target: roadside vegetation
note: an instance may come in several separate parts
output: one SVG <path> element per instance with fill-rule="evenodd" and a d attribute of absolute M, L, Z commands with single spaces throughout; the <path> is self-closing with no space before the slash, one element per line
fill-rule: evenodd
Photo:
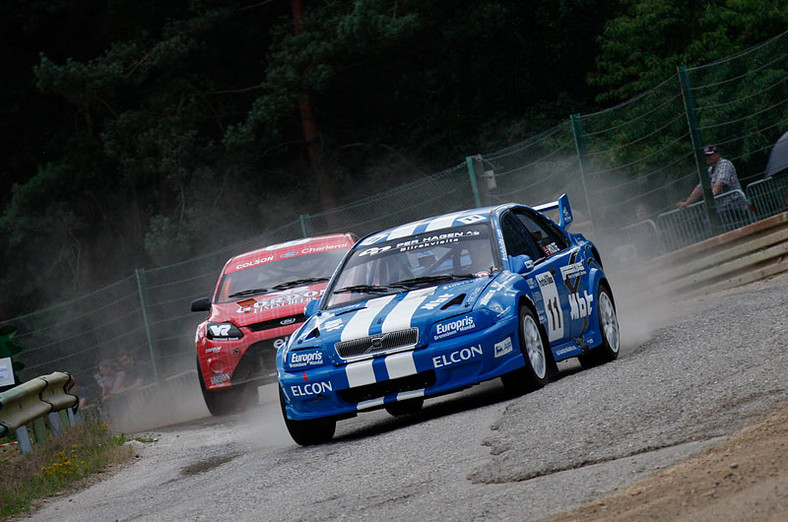
<path fill-rule="evenodd" d="M 134 455 L 134 449 L 123 434 L 113 434 L 105 421 L 93 416 L 67 429 L 63 435 L 35 445 L 32 454 L 23 456 L 16 445 L 0 446 L 0 503 L 0 521 L 27 513 L 34 508 L 37 501 L 88 485 L 92 478 L 130 460 Z M 0 444 L 8 444 L 12 438 L 0 439 Z"/>

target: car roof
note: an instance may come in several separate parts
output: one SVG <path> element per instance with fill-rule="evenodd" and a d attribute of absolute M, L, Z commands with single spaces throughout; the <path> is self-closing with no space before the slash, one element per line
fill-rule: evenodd
<path fill-rule="evenodd" d="M 501 205 L 476 208 L 441 215 L 415 221 L 380 231 L 367 236 L 358 242 L 358 246 L 366 246 L 416 234 L 437 231 L 467 224 L 489 222 L 496 211 L 508 208 L 524 206 L 516 203 L 508 203 Z"/>
<path fill-rule="evenodd" d="M 224 272 L 231 272 L 258 265 L 293 257 L 331 251 L 351 248 L 355 242 L 353 234 L 334 234 L 304 238 L 293 240 L 271 245 L 235 256 L 227 261 Z"/>

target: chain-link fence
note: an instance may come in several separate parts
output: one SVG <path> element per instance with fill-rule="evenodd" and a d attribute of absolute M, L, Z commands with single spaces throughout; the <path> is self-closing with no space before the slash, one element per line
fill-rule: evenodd
<path fill-rule="evenodd" d="M 211 294 L 222 266 L 231 256 L 293 238 L 335 232 L 353 232 L 360 235 L 413 220 L 467 208 L 516 201 L 535 205 L 556 199 L 559 194 L 568 193 L 576 219 L 572 229 L 591 236 L 615 263 L 647 258 L 706 239 L 716 233 L 788 210 L 788 172 L 765 172 L 774 144 L 788 129 L 787 88 L 788 32 L 725 60 L 693 68 L 679 68 L 675 76 L 632 100 L 598 113 L 573 116 L 545 132 L 497 152 L 469 155 L 462 164 L 378 195 L 314 215 L 303 214 L 292 223 L 202 257 L 151 270 L 137 270 L 133 276 L 88 295 L 34 313 L 0 322 L 18 326 L 17 343 L 26 348 L 18 358 L 27 365 L 21 374 L 25 380 L 54 371 L 72 372 L 83 391 L 90 392 L 101 360 L 126 352 L 148 360 L 153 369 L 151 380 L 161 379 L 194 368 L 193 334 L 202 316 L 190 313 L 190 301 Z M 713 197 L 707 181 L 705 200 L 678 210 L 675 205 L 708 177 L 700 151 L 704 144 L 714 143 L 736 165 L 743 190 Z M 722 214 L 728 198 L 742 199 L 742 212 L 730 220 Z"/>

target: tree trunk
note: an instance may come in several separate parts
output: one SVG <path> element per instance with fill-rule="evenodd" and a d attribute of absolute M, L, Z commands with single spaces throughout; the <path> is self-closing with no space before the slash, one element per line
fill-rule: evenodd
<path fill-rule="evenodd" d="M 318 188 L 321 208 L 325 210 L 335 207 L 332 182 L 325 173 L 323 166 L 322 140 L 315 116 L 311 99 L 308 90 L 305 86 L 300 96 L 300 111 L 305 141 L 311 167 L 316 185 Z M 303 0 L 291 0 L 294 23 L 294 34 L 299 34 L 303 31 L 302 22 L 304 4 Z"/>

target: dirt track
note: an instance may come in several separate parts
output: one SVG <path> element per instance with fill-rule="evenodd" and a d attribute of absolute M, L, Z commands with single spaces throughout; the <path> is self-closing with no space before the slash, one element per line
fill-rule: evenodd
<path fill-rule="evenodd" d="M 766 417 L 763 422 L 688 460 L 658 473 L 654 476 L 621 492 L 555 518 L 551 522 L 563 522 L 579 520 L 632 521 L 657 520 L 760 521 L 781 521 L 788 515 L 788 406 Z"/>

